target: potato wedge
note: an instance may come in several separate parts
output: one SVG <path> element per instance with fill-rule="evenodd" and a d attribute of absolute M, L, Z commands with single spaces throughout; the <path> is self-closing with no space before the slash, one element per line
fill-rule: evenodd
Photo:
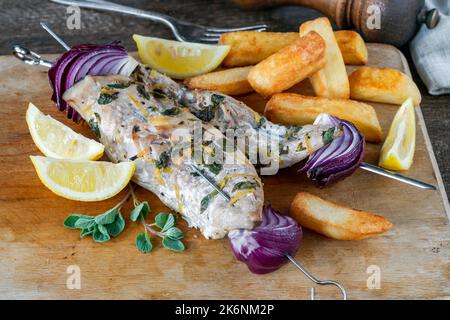
<path fill-rule="evenodd" d="M 331 202 L 309 193 L 305 192 L 300 192 L 295 197 L 291 205 L 290 212 L 291 216 L 299 222 L 302 226 L 333 239 L 340 240 L 360 240 L 386 232 L 392 228 L 393 224 L 383 217 L 370 212 L 366 212 L 345 207 Z"/>
<path fill-rule="evenodd" d="M 300 26 L 300 36 L 304 36 L 311 31 L 315 31 L 320 34 L 325 41 L 326 45 L 325 55 L 326 61 L 325 67 L 310 77 L 310 79 L 316 95 L 322 97 L 348 99 L 350 95 L 349 82 L 343 58 L 335 37 L 329 20 L 325 17 L 321 17 L 304 23 Z"/>
<path fill-rule="evenodd" d="M 363 39 L 360 34 L 354 31 L 345 30 L 342 30 L 334 32 L 335 37 L 344 60 L 344 63 L 350 65 L 365 65 L 368 61 L 368 53 L 366 45 Z"/>
<path fill-rule="evenodd" d="M 262 61 L 252 68 L 248 76 L 248 80 L 251 86 L 260 94 L 265 97 L 281 92 L 289 88 L 315 73 L 325 65 L 325 43 L 321 36 L 315 32 L 311 32 L 299 38 L 286 47 Z"/>
<path fill-rule="evenodd" d="M 350 86 L 351 98 L 357 100 L 369 101 L 383 103 L 396 104 L 401 105 L 408 97 L 412 97 L 414 105 L 417 106 L 421 103 L 421 95 L 419 89 L 411 78 L 398 70 L 386 68 L 368 67 L 360 67 L 351 74 L 349 78 Z"/>
<path fill-rule="evenodd" d="M 231 49 L 229 53 L 221 65 L 228 67 L 236 67 L 254 65 L 258 63 L 298 39 L 298 33 L 292 32 L 282 33 L 284 32 L 268 32 L 246 31 L 223 33 L 219 39 L 219 44 L 230 45 Z M 355 31 L 336 31 L 334 33 L 343 58 L 346 64 L 363 64 L 367 63 L 367 49 L 363 39 Z"/>
<path fill-rule="evenodd" d="M 377 115 L 372 106 L 364 103 L 346 99 L 331 99 L 320 97 L 314 97 L 291 93 L 281 93 L 273 95 L 266 105 L 264 114 L 270 121 L 288 125 L 299 125 L 312 124 L 316 118 L 321 113 L 327 113 L 353 123 L 364 136 L 366 141 L 375 142 L 382 142 L 382 132 Z"/>
<path fill-rule="evenodd" d="M 223 44 L 231 46 L 231 49 L 227 56 L 222 63 L 225 67 L 232 67 L 254 65 L 287 46 L 299 38 L 299 34 L 295 32 L 284 33 L 280 32 L 268 32 L 246 31 L 241 31 L 239 32 L 232 32 L 222 34 L 219 40 L 219 44 Z"/>
<path fill-rule="evenodd" d="M 184 82 L 188 87 L 193 88 L 217 91 L 229 95 L 237 95 L 247 93 L 254 91 L 247 79 L 249 73 L 253 66 L 249 66 L 247 67 L 233 68 L 212 72 L 187 79 Z"/>

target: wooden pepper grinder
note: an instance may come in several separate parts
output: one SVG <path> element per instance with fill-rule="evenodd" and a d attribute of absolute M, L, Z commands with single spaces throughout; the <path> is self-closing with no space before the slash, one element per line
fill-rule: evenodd
<path fill-rule="evenodd" d="M 242 8 L 251 9 L 265 7 L 284 5 L 297 5 L 309 7 L 319 11 L 326 15 L 335 22 L 338 27 L 344 29 L 356 29 L 364 38 L 367 42 L 375 42 L 388 43 L 399 47 L 407 43 L 416 33 L 420 24 L 425 23 L 430 29 L 435 27 L 439 20 L 439 12 L 435 9 L 427 11 L 424 6 L 424 0 L 310 0 L 232 0 Z"/>

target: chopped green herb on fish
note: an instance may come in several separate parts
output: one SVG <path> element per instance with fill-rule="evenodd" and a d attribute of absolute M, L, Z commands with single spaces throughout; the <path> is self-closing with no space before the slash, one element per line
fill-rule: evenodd
<path fill-rule="evenodd" d="M 254 189 L 257 187 L 257 183 L 255 182 L 246 181 L 242 181 L 235 184 L 232 190 L 232 192 L 234 192 L 238 190 Z"/>

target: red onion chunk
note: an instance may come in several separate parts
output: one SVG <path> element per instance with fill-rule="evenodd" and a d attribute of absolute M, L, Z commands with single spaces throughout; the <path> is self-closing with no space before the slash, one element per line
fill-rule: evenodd
<path fill-rule="evenodd" d="M 364 157 L 365 141 L 363 136 L 352 123 L 340 119 L 327 114 L 320 114 L 316 119 L 315 124 L 338 126 L 342 128 L 342 134 L 310 156 L 305 165 L 300 171 L 306 171 L 308 178 L 312 180 L 314 184 L 320 188 L 344 179 L 352 174 L 360 165 Z"/>
<path fill-rule="evenodd" d="M 302 229 L 293 218 L 283 215 L 271 208 L 271 206 L 264 206 L 262 220 L 260 225 L 252 230 L 239 229 L 230 231 L 228 235 L 232 249 L 237 259 L 247 264 L 251 272 L 258 274 L 265 274 L 276 270 L 288 261 L 286 253 L 294 257 L 299 247 L 302 237 Z"/>
<path fill-rule="evenodd" d="M 106 45 L 96 45 L 86 44 L 75 46 L 65 53 L 53 64 L 48 73 L 50 83 L 53 89 L 53 93 L 52 100 L 55 101 L 61 111 L 67 110 L 67 116 L 77 122 L 81 120 L 81 116 L 65 102 L 62 97 L 65 91 L 78 81 L 88 75 L 92 75 L 96 76 L 119 74 L 129 76 L 134 70 L 138 64 L 136 60 L 130 56 L 118 42 L 113 42 L 112 44 Z"/>

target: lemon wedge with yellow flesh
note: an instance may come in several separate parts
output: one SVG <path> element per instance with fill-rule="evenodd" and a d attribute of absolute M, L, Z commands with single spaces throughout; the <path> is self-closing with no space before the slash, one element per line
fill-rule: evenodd
<path fill-rule="evenodd" d="M 41 181 L 46 187 L 56 194 L 67 199 L 82 201 L 100 201 L 112 197 L 121 191 L 128 184 L 134 173 L 135 167 L 134 162 L 125 162 L 114 164 L 109 162 L 82 160 L 56 159 L 48 157 L 36 156 L 30 156 L 31 159 Z"/>
<path fill-rule="evenodd" d="M 174 41 L 151 37 L 146 37 L 134 34 L 133 38 L 137 45 L 138 51 L 141 59 L 144 63 L 160 72 L 177 79 L 182 79 L 194 76 L 211 71 L 219 66 L 230 50 L 230 46 L 226 45 L 211 45 L 195 43 Z"/>
<path fill-rule="evenodd" d="M 415 112 L 412 98 L 408 98 L 403 104 L 397 112 L 394 118 L 387 136 L 381 150 L 379 165 L 384 168 L 392 170 L 408 170 L 412 164 L 415 150 L 416 129 L 415 120 Z"/>
<path fill-rule="evenodd" d="M 98 159 L 103 156 L 104 146 L 94 140 L 82 136 L 60 122 L 47 115 L 45 115 L 34 105 L 30 102 L 26 114 L 26 119 L 30 133 L 34 142 L 41 152 L 47 156 L 55 158 L 94 160 Z"/>

